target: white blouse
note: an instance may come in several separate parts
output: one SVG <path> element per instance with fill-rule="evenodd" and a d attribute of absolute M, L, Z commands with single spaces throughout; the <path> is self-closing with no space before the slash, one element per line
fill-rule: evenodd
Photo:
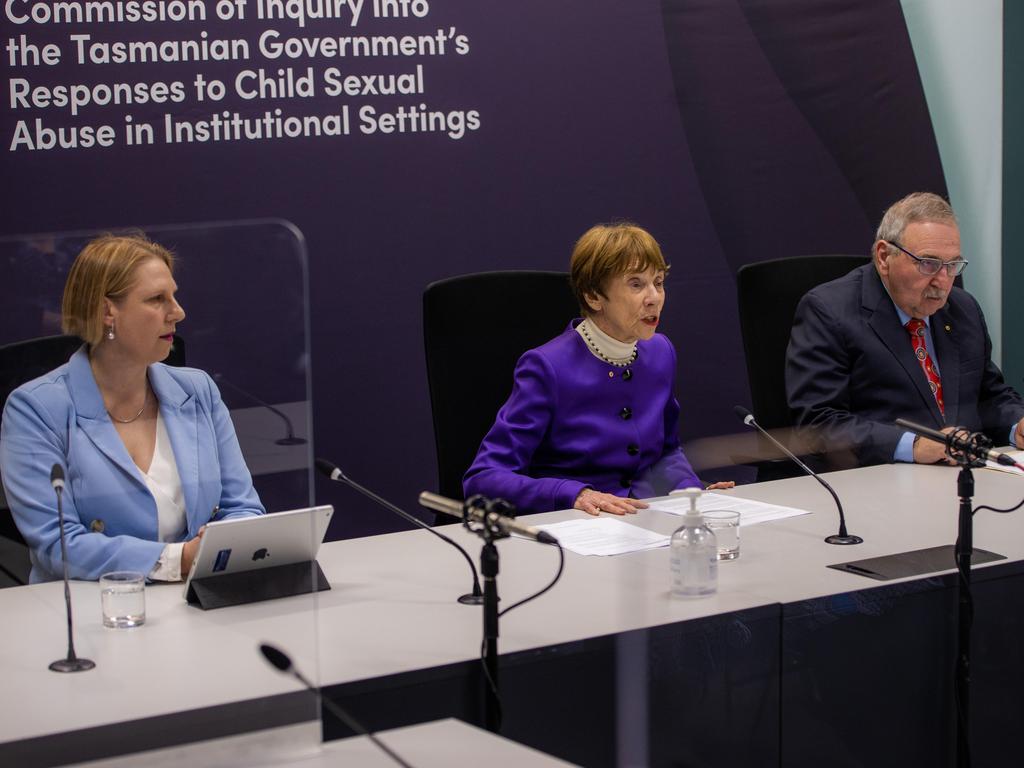
<path fill-rule="evenodd" d="M 153 457 L 148 472 L 142 472 L 142 476 L 156 503 L 158 519 L 158 541 L 171 542 L 164 549 L 149 576 L 153 580 L 176 581 L 181 579 L 181 558 L 184 542 L 178 541 L 187 531 L 187 519 L 182 487 L 179 473 L 163 417 L 158 410 L 157 419 L 157 432 Z"/>

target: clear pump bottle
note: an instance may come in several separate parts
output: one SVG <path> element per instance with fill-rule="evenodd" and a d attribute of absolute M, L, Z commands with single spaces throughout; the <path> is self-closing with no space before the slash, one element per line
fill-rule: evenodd
<path fill-rule="evenodd" d="M 700 488 L 689 488 L 679 492 L 690 499 L 690 508 L 683 517 L 683 523 L 673 534 L 670 541 L 671 588 L 672 597 L 700 597 L 710 595 L 717 591 L 718 566 L 716 536 L 704 523 L 703 517 L 697 507 L 697 501 L 702 492 Z"/>

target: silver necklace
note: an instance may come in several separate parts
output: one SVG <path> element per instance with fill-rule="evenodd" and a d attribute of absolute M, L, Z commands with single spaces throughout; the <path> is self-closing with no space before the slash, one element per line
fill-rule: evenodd
<path fill-rule="evenodd" d="M 111 412 L 107 410 L 108 415 L 117 422 L 123 424 L 129 424 L 139 419 L 146 409 L 148 402 L 148 390 L 147 390 L 142 407 L 135 415 L 127 419 L 123 419 L 116 416 Z"/>
<path fill-rule="evenodd" d="M 592 352 L 600 359 L 613 366 L 621 368 L 629 366 L 636 360 L 638 352 L 637 346 L 634 344 L 632 353 L 628 359 L 624 360 L 615 360 L 609 357 L 602 352 L 591 337 L 588 331 L 588 326 L 585 320 L 580 326 L 580 330 L 586 343 Z"/>

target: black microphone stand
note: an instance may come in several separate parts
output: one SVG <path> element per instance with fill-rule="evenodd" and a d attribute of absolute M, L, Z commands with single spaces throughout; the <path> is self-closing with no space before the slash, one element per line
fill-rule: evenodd
<path fill-rule="evenodd" d="M 367 498 L 402 518 L 411 524 L 423 529 L 454 547 L 462 554 L 471 569 L 473 582 L 471 592 L 461 595 L 458 599 L 459 603 L 465 605 L 480 605 L 484 600 L 476 569 L 470 556 L 463 547 L 453 540 L 364 486 L 353 480 L 332 463 L 321 458 L 317 458 L 314 463 L 317 469 L 332 481 L 340 482 L 355 490 Z"/>
<path fill-rule="evenodd" d="M 964 428 L 958 428 L 947 434 L 900 419 L 896 423 L 920 436 L 945 443 L 947 456 L 960 466 L 957 482 L 957 492 L 959 500 L 958 535 L 954 550 L 958 576 L 958 635 L 956 673 L 954 688 L 957 721 L 956 726 L 956 742 L 957 764 L 960 768 L 970 768 L 970 645 L 973 620 L 973 598 L 971 590 L 971 562 L 973 554 L 973 507 L 974 481 L 972 469 L 986 466 L 983 458 L 992 449 L 992 440 L 980 433 L 972 433 Z"/>
<path fill-rule="evenodd" d="M 305 445 L 308 441 L 303 438 L 295 436 L 292 421 L 284 412 L 248 391 L 241 388 L 225 378 L 222 373 L 216 373 L 212 376 L 218 385 L 225 386 L 260 406 L 268 410 L 283 420 L 287 435 L 274 441 L 276 445 L 287 446 Z"/>
<path fill-rule="evenodd" d="M 290 657 L 285 653 L 273 645 L 262 643 L 260 647 L 260 651 L 269 663 L 280 671 L 293 676 L 308 690 L 317 695 L 322 705 L 347 727 L 355 733 L 366 737 L 376 746 L 403 768 L 412 768 L 409 764 L 379 739 L 375 733 L 369 730 L 344 709 L 322 694 L 319 688 L 304 676 L 299 670 L 295 668 Z"/>
<path fill-rule="evenodd" d="M 863 539 L 858 536 L 848 534 L 843 507 L 837 494 L 831 486 L 784 445 L 774 437 L 756 421 L 752 413 L 742 406 L 734 406 L 734 413 L 747 425 L 753 427 L 765 437 L 801 468 L 806 474 L 812 477 L 829 492 L 837 506 L 839 517 L 839 529 L 837 534 L 830 535 L 823 540 L 827 543 L 837 545 L 854 545 L 863 543 Z"/>
<path fill-rule="evenodd" d="M 91 670 L 95 667 L 95 663 L 88 659 L 76 656 L 73 641 L 73 628 L 66 541 L 64 529 L 64 519 L 62 507 L 62 494 L 64 482 L 62 467 L 56 464 L 51 472 L 51 478 L 57 497 L 58 518 L 63 569 L 64 594 L 66 606 L 68 642 L 68 650 L 65 658 L 52 662 L 49 666 L 49 670 L 65 673 Z"/>
<path fill-rule="evenodd" d="M 955 556 L 958 572 L 958 635 L 955 695 L 957 714 L 956 743 L 957 765 L 966 768 L 970 767 L 970 645 L 973 620 L 973 600 L 971 582 L 971 563 L 973 552 L 973 509 L 974 481 L 972 467 L 985 467 L 985 462 L 979 457 L 980 451 L 986 451 L 992 447 L 992 440 L 979 433 L 970 434 L 967 430 L 961 429 L 953 432 L 962 442 L 950 442 L 946 452 L 960 467 L 957 483 L 957 490 L 959 501 L 958 536 L 955 546 Z"/>
<path fill-rule="evenodd" d="M 498 524 L 499 516 L 514 516 L 514 507 L 502 499 L 488 500 L 480 496 L 473 496 L 465 502 L 463 508 L 463 527 L 480 537 L 484 542 L 480 557 L 480 569 L 484 584 L 483 621 L 483 666 L 487 684 L 485 688 L 485 725 L 488 730 L 498 734 L 501 726 L 501 711 L 498 670 L 498 649 L 499 623 L 497 581 L 499 570 L 499 554 L 494 542 L 509 536 Z M 469 513 L 472 508 L 483 512 L 479 520 L 473 520 Z"/>
<path fill-rule="evenodd" d="M 955 689 L 957 712 L 956 742 L 957 748 L 957 765 L 965 768 L 970 766 L 969 723 L 970 704 L 969 699 L 970 675 L 970 638 L 973 621 L 973 599 L 971 591 L 971 561 L 973 553 L 973 519 L 972 500 L 974 489 L 972 466 L 984 466 L 983 462 L 976 463 L 961 452 L 957 457 L 960 468 L 957 484 L 959 503 L 958 536 L 955 547 L 955 555 L 958 572 L 958 644 Z"/>

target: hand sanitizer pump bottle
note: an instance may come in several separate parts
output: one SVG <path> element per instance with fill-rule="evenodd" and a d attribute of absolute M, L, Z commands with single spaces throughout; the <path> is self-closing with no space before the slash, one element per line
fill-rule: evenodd
<path fill-rule="evenodd" d="M 683 517 L 683 523 L 673 534 L 670 542 L 671 592 L 673 597 L 701 597 L 717 592 L 718 561 L 715 535 L 704 523 L 702 515 L 697 508 L 697 501 L 702 492 L 700 488 L 688 488 L 678 493 L 689 498 L 691 507 Z"/>

